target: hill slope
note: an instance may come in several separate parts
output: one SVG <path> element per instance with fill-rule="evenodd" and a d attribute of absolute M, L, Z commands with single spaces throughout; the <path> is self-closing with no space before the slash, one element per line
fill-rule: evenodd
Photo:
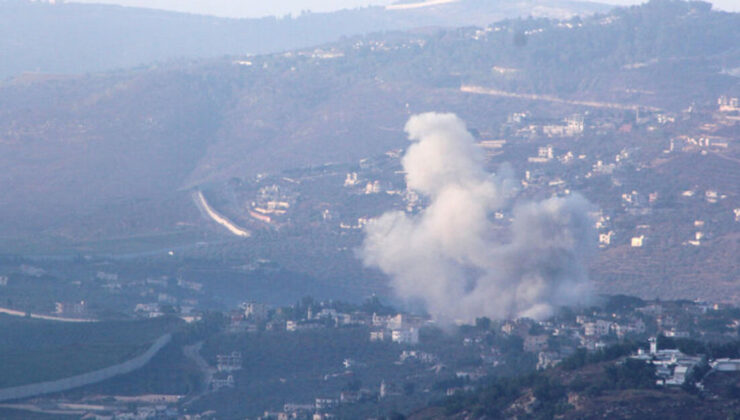
<path fill-rule="evenodd" d="M 227 55 L 260 54 L 307 47 L 337 40 L 341 37 L 388 30 L 402 30 L 425 26 L 457 26 L 489 23 L 496 20 L 527 15 L 561 17 L 607 10 L 607 6 L 594 3 L 562 0 L 530 0 L 523 2 L 470 0 L 437 7 L 389 10 L 379 6 L 328 13 L 306 13 L 296 18 L 228 19 L 115 6 L 66 3 L 52 4 L 22 0 L 1 0 L 0 5 L 0 79 L 24 72 L 59 73 L 85 73 L 135 66 L 180 58 L 216 57 Z"/>
<path fill-rule="evenodd" d="M 740 15 L 710 12 L 704 3 L 656 1 L 640 8 L 620 9 L 607 16 L 563 22 L 535 19 L 501 22 L 484 31 L 473 28 L 420 34 L 390 34 L 351 39 L 327 48 L 256 57 L 241 61 L 221 60 L 85 76 L 17 78 L 0 87 L 0 185 L 5 193 L 0 199 L 6 217 L 1 222 L 6 229 L 48 229 L 63 223 L 77 225 L 112 206 L 119 208 L 127 204 L 184 200 L 178 189 L 253 174 L 333 161 L 349 162 L 406 144 L 400 129 L 409 113 L 433 109 L 456 111 L 474 126 L 502 120 L 512 102 L 458 91 L 460 85 L 472 84 L 521 93 L 540 93 L 580 99 L 639 104 L 674 109 L 692 103 L 711 104 L 719 94 L 738 92 L 737 78 L 722 73 L 722 69 L 740 67 Z"/>

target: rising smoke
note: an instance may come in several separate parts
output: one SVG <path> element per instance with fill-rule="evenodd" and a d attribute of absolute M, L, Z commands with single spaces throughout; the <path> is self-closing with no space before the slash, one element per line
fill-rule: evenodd
<path fill-rule="evenodd" d="M 483 155 L 462 120 L 453 114 L 426 113 L 410 117 L 405 129 L 412 143 L 402 160 L 408 188 L 426 197 L 430 204 L 419 213 L 411 215 L 401 211 L 387 212 L 367 225 L 361 255 L 365 265 L 378 268 L 390 277 L 392 285 L 399 297 L 412 301 L 421 301 L 432 316 L 441 322 L 470 321 L 483 316 L 496 319 L 521 317 L 546 318 L 559 306 L 584 303 L 590 296 L 586 265 L 594 240 L 588 212 L 591 206 L 582 196 L 575 194 L 562 198 L 556 197 L 537 202 L 523 202 L 517 199 L 516 181 L 507 173 L 491 174 L 485 170 Z M 513 216 L 507 229 L 493 221 L 493 212 L 507 209 Z"/>

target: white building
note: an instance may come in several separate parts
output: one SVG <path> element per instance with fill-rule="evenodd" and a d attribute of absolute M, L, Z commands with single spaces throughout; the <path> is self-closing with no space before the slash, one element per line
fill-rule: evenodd
<path fill-rule="evenodd" d="M 645 240 L 645 235 L 641 235 L 637 237 L 633 237 L 631 240 L 631 247 L 636 247 L 634 248 L 643 247 Z"/>
<path fill-rule="evenodd" d="M 419 340 L 419 334 L 418 329 L 414 328 L 407 328 L 394 330 L 393 329 L 391 337 L 393 342 L 404 344 L 418 344 Z"/>
<path fill-rule="evenodd" d="M 252 302 L 243 304 L 244 314 L 247 319 L 259 320 L 263 320 L 267 318 L 268 310 L 267 305 L 258 303 L 250 303 Z"/>
<path fill-rule="evenodd" d="M 608 335 L 610 331 L 612 324 L 611 322 L 603 320 L 597 320 L 594 322 L 584 323 L 584 335 L 589 336 L 593 336 L 598 337 Z"/>
<path fill-rule="evenodd" d="M 714 360 L 711 364 L 711 366 L 714 370 L 722 372 L 740 372 L 740 359 L 721 358 Z"/>

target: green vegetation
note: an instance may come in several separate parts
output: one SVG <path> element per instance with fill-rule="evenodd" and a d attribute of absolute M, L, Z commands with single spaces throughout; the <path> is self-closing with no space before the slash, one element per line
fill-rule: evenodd
<path fill-rule="evenodd" d="M 187 359 L 183 353 L 181 343 L 174 339 L 156 355 L 145 368 L 96 384 L 74 391 L 75 394 L 98 394 L 123 395 L 158 394 L 181 395 L 187 395 L 202 390 L 202 377 L 201 373 L 191 360 Z"/>
<path fill-rule="evenodd" d="M 633 359 L 626 359 L 623 363 L 607 366 L 606 370 L 606 377 L 602 384 L 604 384 L 606 389 L 650 389 L 655 387 L 655 367 L 650 363 L 644 361 Z"/>
<path fill-rule="evenodd" d="M 721 358 L 740 358 L 740 340 L 730 341 L 721 343 L 709 342 L 703 342 L 696 340 L 685 338 L 675 338 L 658 335 L 658 348 L 663 349 L 677 349 L 686 354 L 691 355 L 698 355 L 702 354 L 712 359 Z"/>
<path fill-rule="evenodd" d="M 479 391 L 473 393 L 459 394 L 449 398 L 444 402 L 447 415 L 457 414 L 463 411 L 472 412 L 474 417 L 489 416 L 495 418 L 502 418 L 507 417 L 505 413 L 514 401 L 524 396 L 527 392 L 531 392 L 541 403 L 538 413 L 544 418 L 551 417 L 556 414 L 562 413 L 567 407 L 566 398 L 566 388 L 557 381 L 539 373 L 535 373 L 512 378 L 497 378 L 493 380 Z"/>
<path fill-rule="evenodd" d="M 533 396 L 537 404 L 530 405 L 534 412 L 533 418 L 551 418 L 572 408 L 568 403 L 567 398 L 568 393 L 585 391 L 587 395 L 596 396 L 606 391 L 632 389 L 655 389 L 655 366 L 640 360 L 626 359 L 617 362 L 637 347 L 633 344 L 622 344 L 608 347 L 595 353 L 588 353 L 582 349 L 563 361 L 557 369 L 510 377 L 500 377 L 492 378 L 489 383 L 471 393 L 460 393 L 447 399 L 443 404 L 448 415 L 464 412 L 473 413 L 474 417 L 487 416 L 498 418 L 512 416 L 512 407 L 518 401 L 522 404 Z M 587 382 L 576 380 L 565 381 L 558 371 L 571 372 L 592 365 L 604 364 L 602 374 L 595 373 L 590 375 Z"/>
<path fill-rule="evenodd" d="M 593 352 L 588 352 L 582 348 L 577 349 L 575 353 L 561 362 L 560 366 L 565 370 L 575 370 L 587 365 L 608 361 L 612 361 L 630 354 L 638 348 L 637 344 L 633 343 L 621 343 Z"/>
<path fill-rule="evenodd" d="M 226 418 L 260 415 L 265 411 L 277 408 L 288 402 L 299 403 L 311 403 L 317 394 L 337 399 L 342 389 L 355 388 L 359 385 L 376 392 L 381 380 L 401 382 L 410 369 L 392 364 L 398 359 L 402 347 L 394 343 L 368 341 L 369 331 L 365 328 L 347 328 L 343 329 L 321 329 L 302 332 L 264 332 L 253 334 L 219 334 L 208 339 L 200 352 L 212 366 L 216 364 L 216 355 L 238 351 L 242 353 L 243 368 L 234 373 L 237 388 L 223 390 L 199 400 L 194 408 L 219 407 L 219 416 Z M 343 361 L 348 357 L 359 363 L 346 374 Z M 383 366 L 383 369 L 369 369 L 368 366 Z M 426 401 L 416 401 L 416 406 L 424 405 Z M 328 374 L 337 375 L 324 378 Z"/>
<path fill-rule="evenodd" d="M 130 359 L 142 353 L 152 344 L 155 339 L 168 332 L 172 332 L 183 323 L 178 318 L 163 318 L 141 321 L 126 321 L 90 323 L 62 323 L 6 316 L 0 316 L 0 330 L 2 334 L 0 341 L 0 388 L 63 378 L 107 367 Z"/>

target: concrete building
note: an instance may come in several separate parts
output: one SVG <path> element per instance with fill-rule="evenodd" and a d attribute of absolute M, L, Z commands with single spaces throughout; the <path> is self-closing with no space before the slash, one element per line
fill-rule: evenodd
<path fill-rule="evenodd" d="M 244 314 L 247 319 L 256 320 L 262 320 L 266 319 L 268 314 L 268 310 L 267 305 L 259 303 L 248 302 L 242 305 L 244 309 Z"/>
<path fill-rule="evenodd" d="M 393 330 L 392 333 L 391 338 L 393 342 L 404 344 L 418 344 L 419 340 L 419 334 L 418 329 L 414 328 L 406 328 L 402 329 Z"/>

